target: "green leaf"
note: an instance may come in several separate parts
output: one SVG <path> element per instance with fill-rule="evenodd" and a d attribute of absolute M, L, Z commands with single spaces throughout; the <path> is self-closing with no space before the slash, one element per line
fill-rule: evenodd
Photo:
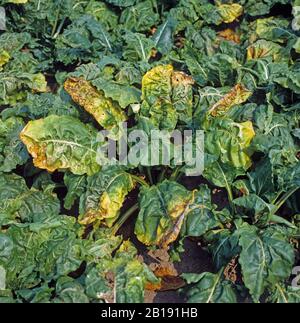
<path fill-rule="evenodd" d="M 62 34 L 53 37 L 56 37 L 55 45 L 57 52 L 57 60 L 66 64 L 70 64 L 82 59 L 85 61 L 89 61 L 89 59 L 85 59 L 85 56 L 93 56 L 99 58 L 99 52 L 110 53 L 113 51 L 113 40 L 103 25 L 98 21 L 89 15 L 82 15 L 76 19 L 66 28 Z"/>
<path fill-rule="evenodd" d="M 167 54 L 172 49 L 173 45 L 173 37 L 175 29 L 176 29 L 177 21 L 175 20 L 171 17 L 169 17 L 163 24 L 159 26 L 156 32 L 153 36 L 153 40 L 156 48 L 163 54 Z"/>
<path fill-rule="evenodd" d="M 256 218 L 260 215 L 265 212 L 271 211 L 272 205 L 267 204 L 265 201 L 258 196 L 254 194 L 249 194 L 249 195 L 238 198 L 233 201 L 235 205 L 237 205 L 244 208 L 249 209 L 254 211 Z"/>
<path fill-rule="evenodd" d="M 5 51 L 11 55 L 19 51 L 23 48 L 25 44 L 28 44 L 32 42 L 32 39 L 30 34 L 25 32 L 14 32 L 16 33 L 10 32 L 6 32 L 2 34 L 1 33 L 0 40 L 1 49 Z"/>
<path fill-rule="evenodd" d="M 69 115 L 75 117 L 79 117 L 79 113 L 76 108 L 70 105 L 70 103 L 64 101 L 60 96 L 49 93 L 43 93 L 39 95 L 35 94 L 28 94 L 27 99 L 25 102 L 18 103 L 17 105 L 4 110 L 1 114 L 4 120 L 5 120 L 11 117 L 20 117 L 33 120 L 37 119 L 44 118 L 50 115 Z"/>
<path fill-rule="evenodd" d="M 244 7 L 245 5 L 245 12 L 252 16 L 259 16 L 263 15 L 268 14 L 273 6 L 277 3 L 285 4 L 289 2 L 288 0 L 265 0 L 262 2 L 257 2 L 253 0 L 246 0 L 248 1 L 242 0 L 241 3 Z"/>
<path fill-rule="evenodd" d="M 214 209 L 215 208 L 211 201 L 211 193 L 209 188 L 205 185 L 201 185 L 199 190 L 193 192 L 193 201 L 189 207 L 189 212 L 185 219 L 184 223 L 181 230 L 181 235 L 185 237 L 200 237 L 210 230 L 219 226 L 220 222 Z"/>
<path fill-rule="evenodd" d="M 275 288 L 272 291 L 272 293 L 268 300 L 274 303 L 285 303 L 283 304 L 290 303 L 299 303 L 300 301 L 300 287 L 285 286 L 281 284 L 276 284 Z"/>
<path fill-rule="evenodd" d="M 130 104 L 139 103 L 141 98 L 141 91 L 134 87 L 125 85 L 112 81 L 105 80 L 104 78 L 98 78 L 94 80 L 93 79 L 92 83 L 97 89 L 102 91 L 104 92 L 106 97 L 118 102 L 121 108 L 124 109 L 130 105 Z"/>
<path fill-rule="evenodd" d="M 0 118 L 0 163 L 1 161 L 0 171 L 5 172 L 9 172 L 14 169 L 19 165 L 22 165 L 26 163 L 29 157 L 26 148 L 21 141 L 19 137 L 21 131 L 24 127 L 24 123 L 22 119 L 14 118 L 13 117 L 4 121 Z"/>
<path fill-rule="evenodd" d="M 67 274 L 78 269 L 82 261 L 82 255 L 79 251 L 83 242 L 81 241 L 76 241 L 76 230 L 74 218 L 63 216 L 60 216 L 46 220 L 49 223 L 44 222 L 39 228 L 30 224 L 24 225 L 13 225 L 4 233 L 0 233 L 0 250 L 7 250 L 4 254 L 0 251 L 0 265 L 7 269 L 7 288 L 14 289 L 30 288 L 39 284 L 43 278 L 49 281 L 58 275 Z M 22 257 L 23 253 L 27 257 Z"/>
<path fill-rule="evenodd" d="M 64 207 L 68 210 L 70 210 L 73 206 L 75 202 L 75 200 L 81 197 L 85 191 L 86 189 L 86 184 L 87 180 L 85 175 L 75 175 L 71 173 L 66 173 L 64 176 L 64 182 L 68 190 L 68 192 L 64 200 Z"/>
<path fill-rule="evenodd" d="M 12 71 L 8 72 L 0 73 L 0 104 L 10 104 L 14 105 L 25 98 L 26 99 L 27 94 L 29 91 L 40 92 L 47 92 L 47 83 L 44 75 L 40 73 L 32 74 L 34 73 L 26 73 L 16 74 Z"/>
<path fill-rule="evenodd" d="M 89 303 L 89 299 L 87 295 L 85 293 L 84 288 L 80 283 L 73 279 L 69 277 L 62 277 L 57 281 L 56 290 L 57 295 L 53 302 L 56 303 L 76 303 L 80 304 L 85 303 Z"/>
<path fill-rule="evenodd" d="M 159 19 L 159 15 L 156 10 L 157 6 L 157 1 L 147 0 L 145 1 L 139 1 L 136 5 L 126 8 L 121 14 L 120 18 L 120 22 L 125 29 L 140 32 L 148 32 L 153 26 L 157 25 Z"/>
<path fill-rule="evenodd" d="M 288 167 L 284 167 L 280 169 L 279 168 L 278 177 L 278 183 L 281 189 L 287 192 L 292 189 L 294 189 L 298 187 L 300 187 L 300 178 L 299 173 L 300 169 L 300 165 L 298 162 L 296 165 L 292 165 Z"/>
<path fill-rule="evenodd" d="M 217 270 L 221 270 L 221 268 L 227 266 L 230 261 L 234 258 L 240 253 L 239 240 L 239 236 L 236 231 L 232 232 L 231 230 L 227 229 L 219 230 L 216 233 L 212 231 L 205 237 L 206 241 L 210 242 L 209 250 L 210 250 L 213 256 L 213 260 L 215 267 L 216 265 Z"/>
<path fill-rule="evenodd" d="M 6 271 L 1 265 L 0 267 L 0 291 L 2 291 L 6 289 Z"/>
<path fill-rule="evenodd" d="M 180 1 L 177 5 L 177 6 L 172 8 L 169 12 L 169 16 L 173 18 L 173 19 L 177 21 L 177 26 L 176 31 L 181 31 L 185 29 L 186 27 L 190 26 L 193 22 L 197 21 L 199 17 L 197 12 L 196 11 L 197 3 L 194 1 Z"/>
<path fill-rule="evenodd" d="M 144 35 L 139 33 L 129 32 L 125 32 L 127 33 L 123 36 L 126 43 L 126 45 L 124 48 L 123 57 L 127 60 L 131 62 L 141 61 L 147 63 L 151 57 L 153 53 L 153 48 L 155 47 L 155 43 L 152 39 L 148 38 Z"/>
<path fill-rule="evenodd" d="M 261 226 L 271 222 L 276 223 L 282 224 L 287 226 L 293 228 L 293 225 L 283 217 L 275 215 L 278 210 L 278 206 L 276 205 L 270 204 L 266 202 L 258 196 L 254 194 L 251 194 L 238 198 L 233 201 L 234 204 L 243 208 L 250 211 L 250 214 L 253 218 L 254 222 L 257 226 Z"/>
<path fill-rule="evenodd" d="M 109 6 L 104 3 L 100 3 L 97 1 L 90 1 L 85 8 L 85 11 L 87 14 L 92 16 L 103 25 L 105 26 L 107 30 L 110 30 L 114 28 L 118 25 L 118 16 Z"/>
<path fill-rule="evenodd" d="M 222 274 L 222 270 L 218 274 L 214 274 L 206 272 L 199 274 L 183 274 L 182 277 L 189 283 L 197 283 L 189 289 L 187 293 L 188 303 L 236 303 L 237 301 L 235 292 L 230 282 L 223 279 Z"/>
<path fill-rule="evenodd" d="M 60 208 L 60 203 L 56 196 L 50 193 L 46 193 L 33 189 L 29 190 L 23 178 L 13 174 L 2 174 L 0 180 L 0 225 L 6 225 L 20 221 L 27 222 L 32 222 L 41 216 L 51 217 L 51 215 L 59 213 Z"/>
<path fill-rule="evenodd" d="M 86 173 L 91 175 L 99 171 L 100 167 L 96 160 L 97 151 L 99 144 L 97 141 L 97 133 L 95 129 L 84 124 L 77 119 L 67 116 L 57 116 L 53 115 L 43 119 L 29 122 L 20 135 L 21 139 L 27 147 L 29 153 L 33 156 L 35 166 L 52 172 L 59 169 L 70 169 L 74 174 L 81 175 Z"/>
<path fill-rule="evenodd" d="M 106 0 L 106 2 L 112 4 L 116 6 L 123 7 L 128 7 L 134 5 L 136 2 L 136 0 Z"/>
<path fill-rule="evenodd" d="M 159 281 L 152 272 L 145 264 L 141 263 L 137 257 L 137 251 L 133 245 L 128 241 L 124 241 L 120 247 L 116 252 L 114 259 L 104 259 L 96 267 L 90 270 L 85 280 L 88 287 L 87 291 L 89 295 L 97 299 L 112 303 L 143 303 L 144 301 L 146 284 L 158 284 Z M 97 290 L 94 288 L 97 286 Z"/>
<path fill-rule="evenodd" d="M 25 300 L 29 303 L 50 303 L 50 299 L 52 298 L 52 294 L 54 289 L 49 287 L 47 284 L 31 289 L 23 289 L 19 290 L 16 292 L 17 296 Z"/>
<path fill-rule="evenodd" d="M 272 41 L 281 43 L 283 40 L 276 37 L 274 32 L 278 29 L 283 29 L 283 30 L 287 28 L 289 24 L 289 21 L 285 19 L 281 18 L 271 17 L 267 17 L 269 18 L 263 18 L 255 20 L 251 26 L 254 31 L 253 36 L 252 34 L 250 39 L 255 40 L 258 38 Z"/>
<path fill-rule="evenodd" d="M 197 51 L 193 50 L 188 50 L 186 55 L 184 57 L 189 70 L 194 78 L 200 86 L 204 86 L 211 85 L 215 87 L 226 86 L 234 86 L 236 78 L 237 71 L 236 70 L 238 64 L 235 58 L 226 54 L 217 53 L 209 57 L 209 56 L 201 54 Z"/>
<path fill-rule="evenodd" d="M 261 232 L 256 228 L 245 223 L 242 228 L 239 229 L 240 237 L 239 244 L 242 249 L 239 259 L 240 264 L 242 268 L 243 278 L 246 287 L 249 289 L 254 301 L 258 302 L 265 289 L 269 286 L 272 287 L 288 278 L 292 272 L 292 268 L 294 263 L 295 255 L 293 247 L 288 242 L 286 237 L 276 230 L 276 226 L 270 227 Z"/>
<path fill-rule="evenodd" d="M 269 193 L 273 192 L 274 188 L 274 176 L 271 163 L 269 159 L 270 158 L 266 158 L 259 163 L 258 163 L 256 167 L 253 171 L 248 174 L 250 186 L 253 192 L 260 196 L 268 196 Z"/>
<path fill-rule="evenodd" d="M 142 188 L 139 197 L 140 210 L 135 227 L 135 234 L 140 241 L 146 245 L 168 246 L 168 245 L 176 240 L 179 234 L 192 202 L 192 194 L 181 185 L 174 182 L 165 180 L 165 181 L 155 186 L 148 188 Z"/>
<path fill-rule="evenodd" d="M 219 187 L 223 187 L 229 189 L 230 189 L 231 186 L 236 177 L 244 174 L 244 171 L 235 168 L 229 165 L 221 163 L 212 159 L 210 161 L 208 157 L 208 162 L 205 169 L 204 173 L 204 177 L 215 185 Z"/>

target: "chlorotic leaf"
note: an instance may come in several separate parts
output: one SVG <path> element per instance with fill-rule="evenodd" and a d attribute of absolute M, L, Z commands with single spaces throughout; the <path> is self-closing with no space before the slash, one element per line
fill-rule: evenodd
<path fill-rule="evenodd" d="M 69 78 L 64 85 L 65 90 L 70 94 L 73 100 L 81 106 L 94 117 L 99 124 L 106 129 L 111 131 L 117 134 L 119 124 L 126 121 L 126 116 L 118 104 L 113 101 L 109 98 L 106 98 L 103 92 L 97 90 L 87 81 L 83 79 L 79 78 Z"/>
<path fill-rule="evenodd" d="M 135 227 L 135 233 L 138 239 L 146 245 L 168 246 L 171 243 L 177 239 L 193 198 L 191 193 L 181 185 L 167 180 L 162 183 L 148 188 L 142 188 L 139 199 L 140 203 L 140 210 Z"/>
<path fill-rule="evenodd" d="M 80 212 L 83 218 L 79 221 L 83 224 L 90 224 L 97 220 L 105 220 L 107 225 L 110 226 L 115 222 L 119 215 L 122 206 L 128 193 L 133 190 L 135 186 L 135 182 L 129 173 L 128 173 L 118 166 L 109 166 L 104 168 L 97 174 L 88 178 L 87 179 L 87 185 L 85 193 L 80 198 Z"/>
<path fill-rule="evenodd" d="M 243 12 L 243 8 L 240 4 L 234 3 L 232 4 L 221 4 L 217 7 L 220 14 L 224 23 L 230 23 L 234 21 L 239 17 L 241 16 Z"/>
<path fill-rule="evenodd" d="M 34 159 L 34 163 L 36 167 L 52 172 L 59 169 L 70 169 L 73 173 L 78 175 L 87 174 L 91 175 L 99 171 L 100 167 L 96 161 L 98 144 L 97 139 L 97 133 L 95 129 L 87 126 L 75 118 L 67 116 L 57 116 L 53 115 L 46 118 L 29 122 L 20 135 L 21 139 Z"/>
<path fill-rule="evenodd" d="M 252 94 L 252 92 L 246 89 L 243 85 L 239 84 L 236 84 L 234 88 L 233 87 L 229 93 L 228 93 L 223 97 L 215 104 L 210 108 L 209 113 L 213 116 L 218 116 L 223 115 L 234 106 L 243 103 L 248 100 L 248 99 Z"/>

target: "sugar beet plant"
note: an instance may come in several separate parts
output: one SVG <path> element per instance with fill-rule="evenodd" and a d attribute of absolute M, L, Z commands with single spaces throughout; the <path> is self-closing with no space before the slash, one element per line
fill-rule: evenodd
<path fill-rule="evenodd" d="M 300 2 L 288 0 L 219 0 L 160 0 L 0 0 L 0 302 L 150 302 L 160 290 L 177 289 L 184 301 L 212 303 L 243 302 L 300 302 L 300 290 L 292 276 L 293 268 L 299 264 L 300 196 L 298 191 L 300 184 L 300 37 Z M 119 141 L 120 123 L 128 123 L 128 132 L 143 130 L 148 136 L 152 130 L 203 130 L 205 135 L 204 146 L 205 169 L 201 177 L 186 177 L 187 165 L 149 165 L 146 160 L 126 165 L 100 165 L 96 155 L 101 145 L 98 139 L 99 130 L 108 130 L 113 141 Z M 187 239 L 209 252 L 213 266 L 211 272 L 178 272 L 174 265 L 181 263 L 182 254 L 188 257 Z"/>

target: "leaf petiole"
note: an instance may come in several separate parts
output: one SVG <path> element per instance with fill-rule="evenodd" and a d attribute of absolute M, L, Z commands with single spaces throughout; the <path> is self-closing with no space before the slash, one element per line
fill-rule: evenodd
<path fill-rule="evenodd" d="M 122 226 L 131 216 L 132 215 L 137 211 L 139 207 L 138 203 L 137 203 L 134 205 L 126 211 L 122 217 L 117 221 L 111 229 L 111 231 L 112 235 L 116 235 L 119 230 Z"/>
<path fill-rule="evenodd" d="M 138 176 L 131 174 L 132 179 L 141 185 L 145 187 L 150 187 L 150 186 L 145 180 Z"/>

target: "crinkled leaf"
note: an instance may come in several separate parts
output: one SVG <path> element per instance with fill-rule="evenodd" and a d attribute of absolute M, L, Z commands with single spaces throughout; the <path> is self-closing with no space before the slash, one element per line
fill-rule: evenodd
<path fill-rule="evenodd" d="M 300 301 L 300 287 L 285 286 L 282 284 L 276 284 L 275 288 L 272 291 L 272 295 L 267 299 L 270 301 L 274 303 L 285 303 L 283 304 L 290 303 L 299 303 Z"/>
<path fill-rule="evenodd" d="M 247 151 L 252 141 L 255 136 L 255 132 L 251 121 L 247 121 L 242 123 L 236 123 L 228 119 L 216 119 L 211 123 L 209 123 L 208 129 L 205 134 L 205 145 L 207 153 L 219 157 L 222 162 L 230 165 L 236 168 L 240 168 L 246 170 L 251 166 L 252 162 L 250 158 L 251 153 Z"/>
<path fill-rule="evenodd" d="M 116 6 L 124 7 L 128 7 L 135 4 L 136 2 L 136 0 L 106 0 L 106 2 L 112 4 Z"/>
<path fill-rule="evenodd" d="M 102 91 L 98 91 L 87 81 L 81 78 L 69 78 L 64 85 L 65 89 L 71 96 L 74 101 L 81 106 L 94 117 L 99 124 L 106 129 L 111 131 L 117 134 L 118 128 L 119 123 L 126 121 L 127 117 L 116 102 L 112 101 L 110 98 L 106 98 Z"/>
<path fill-rule="evenodd" d="M 103 169 L 99 173 L 87 178 L 87 186 L 86 190 L 80 199 L 80 212 L 82 216 L 81 223 L 87 224 L 92 223 L 97 220 L 105 220 L 107 225 L 110 226 L 115 222 L 119 215 L 120 210 L 129 192 L 135 188 L 135 182 L 129 173 L 128 174 L 125 170 L 118 166 L 109 166 Z"/>
<path fill-rule="evenodd" d="M 87 179 L 85 175 L 75 175 L 71 173 L 66 173 L 64 176 L 64 182 L 68 190 L 68 192 L 64 200 L 64 207 L 69 210 L 71 209 L 74 204 L 76 199 L 80 198 L 83 193 L 85 192 Z"/>
<path fill-rule="evenodd" d="M 94 80 L 93 79 L 92 83 L 97 89 L 102 91 L 104 92 L 106 97 L 118 102 L 121 108 L 125 109 L 127 107 L 131 104 L 135 104 L 140 102 L 141 95 L 141 91 L 134 87 L 125 85 L 112 81 L 108 81 L 102 78 L 98 78 Z"/>
<path fill-rule="evenodd" d="M 58 169 L 70 169 L 74 174 L 81 175 L 86 173 L 90 175 L 96 173 L 100 168 L 96 160 L 97 149 L 100 145 L 97 141 L 97 133 L 95 129 L 84 124 L 77 119 L 67 116 L 57 116 L 53 115 L 46 118 L 29 122 L 20 135 L 21 139 L 27 147 L 29 153 L 33 156 L 35 166 L 52 172 Z"/>
<path fill-rule="evenodd" d="M 129 32 L 125 32 L 127 33 L 123 36 L 126 43 L 126 45 L 124 48 L 123 57 L 127 60 L 132 62 L 141 61 L 145 63 L 149 61 L 154 52 L 153 51 L 155 44 L 153 40 L 149 38 L 148 38 L 144 35 L 139 33 Z"/>
<path fill-rule="evenodd" d="M 20 140 L 19 136 L 21 131 L 24 127 L 24 122 L 20 119 L 14 118 L 10 118 L 4 121 L 0 120 L 0 163 L 1 161 L 0 171 L 5 172 L 9 172 L 14 169 L 19 165 L 22 165 L 26 163 L 29 157 L 25 146 Z"/>
<path fill-rule="evenodd" d="M 243 85 L 239 84 L 236 84 L 234 88 L 233 87 L 229 93 L 228 93 L 210 108 L 209 113 L 210 114 L 215 117 L 216 116 L 220 116 L 225 114 L 234 106 L 243 103 L 248 100 L 248 99 L 252 94 L 252 92 L 246 89 Z"/>
<path fill-rule="evenodd" d="M 2 111 L 1 116 L 5 119 L 15 116 L 15 117 L 19 117 L 28 118 L 32 120 L 44 118 L 50 115 L 68 115 L 78 117 L 79 113 L 76 108 L 72 106 L 69 102 L 65 102 L 60 96 L 55 95 L 51 93 L 43 93 L 39 95 L 35 94 L 28 94 L 27 101 L 19 103 L 15 106 L 9 108 Z"/>
<path fill-rule="evenodd" d="M 237 176 L 245 174 L 244 173 L 244 171 L 240 169 L 237 169 L 232 166 L 225 164 L 223 164 L 213 159 L 211 160 L 208 159 L 208 161 L 205 168 L 203 176 L 212 183 L 217 186 L 227 188 L 228 190 Z"/>
<path fill-rule="evenodd" d="M 193 201 L 192 193 L 187 190 L 181 185 L 174 182 L 165 180 L 163 183 L 147 188 L 142 188 L 139 197 L 140 210 L 135 227 L 135 233 L 138 239 L 146 245 L 168 246 L 168 245 L 176 240 L 179 234 L 185 219 L 188 214 L 190 206 Z"/>
<path fill-rule="evenodd" d="M 224 23 L 230 23 L 234 21 L 239 17 L 241 16 L 243 12 L 243 8 L 240 4 L 234 3 L 230 4 L 221 4 L 218 6 L 217 6 L 219 14 L 220 14 Z"/>
<path fill-rule="evenodd" d="M 144 32 L 142 31 L 148 32 L 152 27 L 156 25 L 159 19 L 159 15 L 156 11 L 157 6 L 156 1 L 147 0 L 145 1 L 139 1 L 136 5 L 126 8 L 122 13 L 120 17 L 120 22 L 125 28 L 129 30 L 133 30 L 139 32 Z"/>
<path fill-rule="evenodd" d="M 12 174 L 2 174 L 0 180 L 0 226 L 19 221 L 28 222 L 32 222 L 40 217 L 45 215 L 49 217 L 53 214 L 57 214 L 60 209 L 60 203 L 56 196 L 50 193 L 46 193 L 33 189 L 29 190 L 23 178 Z"/>
<path fill-rule="evenodd" d="M 146 285 L 150 283 L 155 284 L 159 283 L 159 281 L 148 267 L 137 258 L 137 251 L 133 245 L 129 241 L 125 241 L 117 251 L 115 257 L 112 259 L 105 259 L 95 267 L 97 268 L 91 270 L 86 278 L 87 287 L 89 286 L 88 291 L 89 295 L 105 301 L 109 303 L 140 303 L 144 302 L 145 290 Z M 99 289 L 96 291 L 92 285 L 93 281 Z"/>
<path fill-rule="evenodd" d="M 50 280 L 57 275 L 66 274 L 76 270 L 80 265 L 81 262 L 79 249 L 83 241 L 76 241 L 76 230 L 74 218 L 60 216 L 50 220 L 47 224 L 43 224 L 38 230 L 30 224 L 26 225 L 13 225 L 4 233 L 0 233 L 0 250 L 6 250 L 6 254 L 0 253 L 0 265 L 9 270 L 7 273 L 7 287 L 13 289 L 29 288 L 39 284 L 42 279 Z M 27 257 L 21 257 L 24 253 Z M 63 266 L 58 264 L 63 262 Z"/>
<path fill-rule="evenodd" d="M 149 71 L 144 75 L 142 83 L 142 97 L 143 101 L 141 109 L 141 115 L 150 118 L 151 123 L 158 128 L 171 130 L 175 129 L 178 120 L 182 121 L 187 124 L 191 122 L 192 118 L 192 109 L 193 103 L 192 90 L 192 86 L 194 82 L 192 78 L 184 73 L 175 71 L 171 65 L 162 65 L 154 68 Z"/>

